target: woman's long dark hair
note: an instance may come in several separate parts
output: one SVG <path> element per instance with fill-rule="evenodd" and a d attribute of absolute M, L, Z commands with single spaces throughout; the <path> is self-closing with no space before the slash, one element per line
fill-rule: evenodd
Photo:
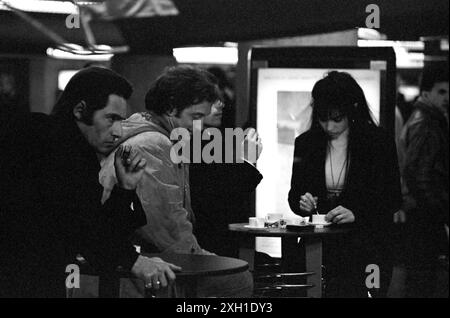
<path fill-rule="evenodd" d="M 319 122 L 319 118 L 332 118 L 336 114 L 347 117 L 349 128 L 347 155 L 352 157 L 355 152 L 359 152 L 367 141 L 364 137 L 370 131 L 372 127 L 376 127 L 366 100 L 363 90 L 351 75 L 345 72 L 331 71 L 322 79 L 315 84 L 312 91 L 312 100 L 311 105 L 313 108 L 311 130 L 317 131 L 324 134 L 324 138 L 330 138 L 324 132 Z M 351 165 L 350 160 L 346 163 Z"/>
<path fill-rule="evenodd" d="M 312 124 L 311 129 L 323 130 L 319 123 L 319 118 L 330 118 L 332 114 L 337 113 L 348 118 L 350 134 L 354 134 L 370 126 L 376 125 L 373 119 L 364 94 L 363 90 L 351 75 L 345 72 L 331 71 L 315 84 L 312 91 L 312 100 L 311 105 L 313 109 L 312 116 Z"/>

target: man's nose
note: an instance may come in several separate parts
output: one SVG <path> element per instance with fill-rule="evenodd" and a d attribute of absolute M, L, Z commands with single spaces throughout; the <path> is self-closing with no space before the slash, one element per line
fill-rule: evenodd
<path fill-rule="evenodd" d="M 112 127 L 112 134 L 114 138 L 118 138 L 122 137 L 122 127 L 121 122 L 118 121 L 114 123 Z"/>

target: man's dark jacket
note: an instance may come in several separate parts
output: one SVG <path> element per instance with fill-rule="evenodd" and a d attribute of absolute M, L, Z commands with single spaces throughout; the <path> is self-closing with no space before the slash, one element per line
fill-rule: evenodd
<path fill-rule="evenodd" d="M 256 168 L 247 162 L 237 163 L 202 163 L 190 163 L 189 175 L 191 192 L 191 204 L 195 216 L 194 233 L 200 245 L 204 249 L 222 256 L 237 256 L 239 239 L 229 231 L 228 224 L 248 222 L 248 218 L 255 215 L 251 201 L 253 192 L 263 177 Z M 225 150 L 222 151 L 222 162 L 225 162 Z M 204 146 L 208 143 L 204 141 L 202 145 Z"/>
<path fill-rule="evenodd" d="M 146 222 L 134 191 L 128 191 L 115 188 L 109 200 L 103 205 L 101 204 L 102 188 L 98 180 L 100 165 L 96 154 L 81 133 L 74 121 L 41 114 L 32 114 L 32 116 L 15 119 L 9 131 L 1 137 L 3 155 L 0 160 L 2 181 L 0 215 L 2 227 L 0 257 L 0 297 L 64 297 L 65 291 L 66 265 L 74 262 L 75 256 L 79 253 L 100 272 L 108 272 L 120 266 L 130 270 L 138 255 L 128 238 L 132 231 Z M 133 201 L 135 211 L 129 209 Z"/>
<path fill-rule="evenodd" d="M 419 100 L 414 106 L 414 111 L 405 125 L 401 135 L 399 148 L 402 177 L 403 209 L 407 216 L 408 238 L 404 245 L 409 252 L 408 256 L 416 264 L 423 266 L 430 265 L 439 254 L 448 254 L 448 241 L 443 224 L 449 224 L 449 125 L 442 111 Z"/>

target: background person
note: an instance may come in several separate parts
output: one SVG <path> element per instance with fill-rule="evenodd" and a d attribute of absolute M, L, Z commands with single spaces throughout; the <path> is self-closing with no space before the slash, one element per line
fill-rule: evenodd
<path fill-rule="evenodd" d="M 421 84 L 421 94 L 414 106 L 414 110 L 404 127 L 401 135 L 399 147 L 402 181 L 403 203 L 402 210 L 406 216 L 405 230 L 406 234 L 398 251 L 399 255 L 404 257 L 400 261 L 407 271 L 406 284 L 406 297 L 448 297 L 448 233 L 449 209 L 449 134 L 448 117 L 449 95 L 448 65 L 427 66 L 423 72 Z"/>
<path fill-rule="evenodd" d="M 211 162 L 191 163 L 189 166 L 192 207 L 196 215 L 196 221 L 194 227 L 194 232 L 201 246 L 209 251 L 225 256 L 237 257 L 239 244 L 238 238 L 229 231 L 228 224 L 248 222 L 248 218 L 253 215 L 251 205 L 252 194 L 263 177 L 255 166 L 262 149 L 261 139 L 255 129 L 250 129 L 244 140 L 244 147 L 256 149 L 256 156 L 251 162 L 247 152 L 243 151 L 243 162 L 225 163 L 225 129 L 234 127 L 222 127 L 222 115 L 227 104 L 220 102 L 214 104 L 211 109 L 211 113 L 204 118 L 204 127 L 208 132 L 208 128 L 220 128 L 223 146 L 221 163 Z M 233 146 L 233 158 L 235 158 L 235 150 Z"/>

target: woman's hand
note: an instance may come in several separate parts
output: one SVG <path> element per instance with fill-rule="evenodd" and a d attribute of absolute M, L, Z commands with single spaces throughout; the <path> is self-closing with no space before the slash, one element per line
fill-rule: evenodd
<path fill-rule="evenodd" d="M 352 223 L 355 221 L 355 217 L 352 211 L 344 207 L 340 206 L 339 206 L 328 212 L 328 213 L 325 217 L 326 222 L 331 222 L 337 224 Z"/>
<path fill-rule="evenodd" d="M 300 210 L 310 213 L 315 210 L 316 210 L 318 197 L 314 197 L 313 195 L 308 192 L 303 195 L 302 195 L 299 203 L 300 207 Z"/>

